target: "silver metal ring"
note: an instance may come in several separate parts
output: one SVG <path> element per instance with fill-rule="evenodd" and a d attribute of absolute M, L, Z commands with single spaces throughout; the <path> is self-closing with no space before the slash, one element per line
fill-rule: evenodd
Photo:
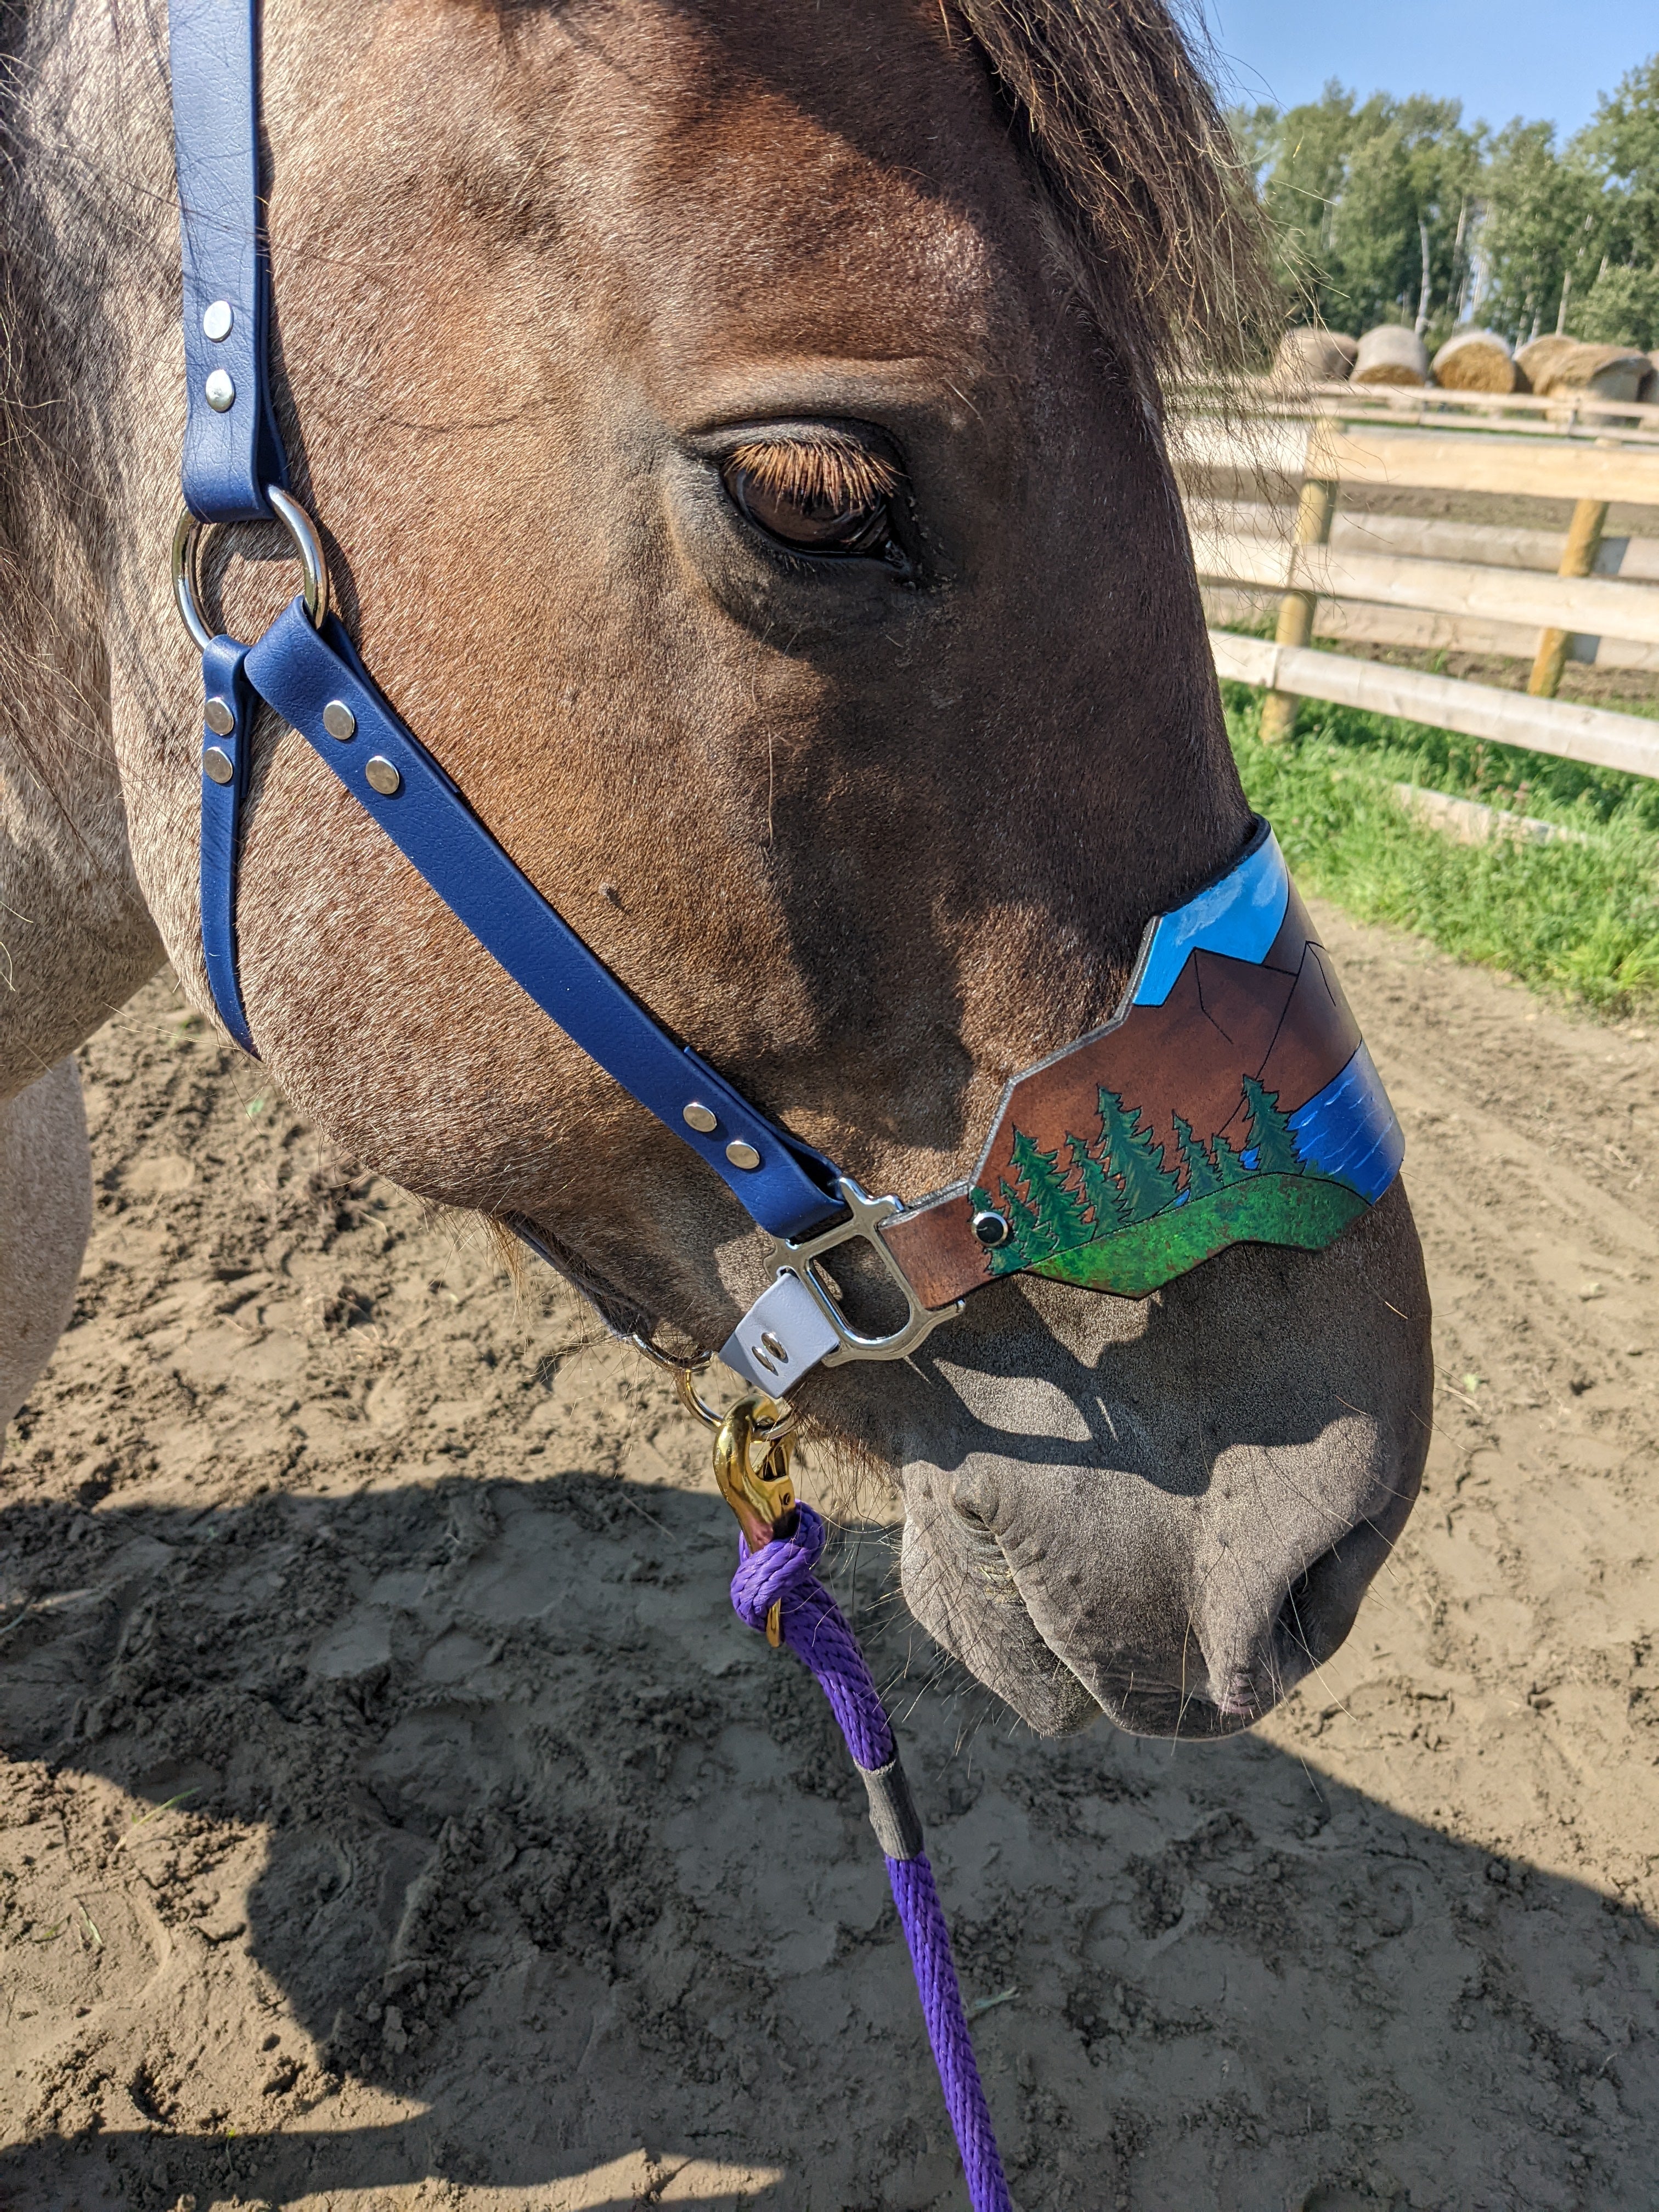
<path fill-rule="evenodd" d="M 330 589 L 327 565 L 319 534 L 308 514 L 291 496 L 276 487 L 267 487 L 267 496 L 275 516 L 286 528 L 301 568 L 303 604 L 313 626 L 320 626 L 328 613 Z M 202 536 L 213 525 L 204 524 L 186 509 L 182 513 L 174 531 L 171 551 L 171 574 L 175 605 L 187 632 L 198 651 L 206 652 L 216 636 L 200 611 L 198 568 Z"/>
<path fill-rule="evenodd" d="M 666 1352 L 653 1344 L 642 1330 L 633 1331 L 629 1340 L 633 1346 L 661 1369 L 672 1374 L 686 1373 L 694 1375 L 703 1371 L 710 1364 L 714 1355 L 712 1352 L 695 1355 L 689 1359 L 678 1358 Z"/>
<path fill-rule="evenodd" d="M 641 1331 L 635 1331 L 629 1339 L 634 1347 L 675 1378 L 676 1393 L 682 1407 L 710 1429 L 719 1430 L 726 1415 L 707 1403 L 696 1389 L 695 1378 L 707 1370 L 716 1355 L 708 1352 L 687 1362 L 660 1351 Z M 770 1426 L 757 1424 L 754 1431 L 757 1440 L 770 1445 L 794 1431 L 797 1417 L 787 1400 L 774 1400 L 781 1410 L 781 1419 Z"/>

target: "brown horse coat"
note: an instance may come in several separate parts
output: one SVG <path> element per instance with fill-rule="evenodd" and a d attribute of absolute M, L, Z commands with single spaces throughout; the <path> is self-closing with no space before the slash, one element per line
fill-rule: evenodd
<path fill-rule="evenodd" d="M 1160 6 L 941 7 L 921 0 L 596 0 L 498 9 L 453 0 L 270 0 L 262 29 L 277 380 L 295 490 L 323 523 L 344 616 L 394 702 L 544 893 L 659 1016 L 869 1187 L 920 1195 L 966 1170 L 1009 1073 L 1101 1022 L 1116 1000 L 1147 915 L 1177 904 L 1237 853 L 1249 821 L 1227 745 L 1157 397 L 1158 364 L 1204 332 L 1233 343 L 1247 252 L 1219 126 Z M 1236 1727 L 1338 1640 L 1416 1490 L 1427 1417 L 1426 1296 L 1400 1191 L 1325 1254 L 1233 1251 L 1142 1305 L 1022 1280 L 989 1289 L 910 1366 L 822 1372 L 801 1405 L 904 1487 L 906 1590 L 921 1619 L 1039 1727 L 1108 1710 L 1132 1726 Z M 14 1092 L 70 1050 L 166 950 L 195 1003 L 207 1005 L 196 901 L 198 687 L 164 578 L 181 422 L 176 232 L 164 69 L 150 25 L 86 0 L 21 18 L 0 199 L 14 435 L 0 457 L 10 787 L 2 897 L 14 915 L 3 1073 Z M 242 979 L 253 1033 L 276 1081 L 347 1149 L 435 1200 L 532 1218 L 615 1305 L 684 1343 L 719 1342 L 764 1279 L 763 1248 L 721 1187 L 537 1013 L 295 737 L 272 724 L 259 736 L 239 904 Z M 734 453 L 850 447 L 889 495 L 887 554 L 819 556 L 779 541 L 732 493 Z M 231 532 L 214 579 L 227 625 L 250 637 L 294 587 L 264 532 Z"/>

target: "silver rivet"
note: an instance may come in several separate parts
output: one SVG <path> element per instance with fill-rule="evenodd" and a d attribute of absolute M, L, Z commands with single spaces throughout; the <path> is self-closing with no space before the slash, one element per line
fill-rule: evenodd
<path fill-rule="evenodd" d="M 789 1357 L 786 1348 L 775 1334 L 769 1331 L 763 1334 L 761 1343 L 780 1363 L 787 1364 Z"/>
<path fill-rule="evenodd" d="M 752 1170 L 759 1167 L 761 1157 L 757 1150 L 746 1141 L 739 1139 L 730 1142 L 726 1148 L 726 1157 L 731 1164 L 742 1170 Z"/>
<path fill-rule="evenodd" d="M 209 780 L 220 786 L 228 785 L 234 778 L 234 770 L 231 757 L 221 748 L 214 744 L 204 748 L 202 757 L 203 771 Z"/>
<path fill-rule="evenodd" d="M 775 1374 L 777 1370 L 773 1362 L 758 1346 L 751 1347 L 751 1357 L 756 1364 L 766 1370 L 769 1373 Z"/>
<path fill-rule="evenodd" d="M 332 699 L 325 706 L 322 717 L 324 729 L 332 738 L 342 742 L 349 740 L 355 735 L 357 726 L 355 714 L 343 702 Z"/>
<path fill-rule="evenodd" d="M 229 336 L 234 326 L 234 313 L 230 302 L 222 299 L 211 302 L 203 313 L 202 325 L 204 334 L 213 343 L 222 343 Z"/>
<path fill-rule="evenodd" d="M 1007 1242 L 1012 1233 L 1012 1226 L 1007 1218 L 1000 1212 L 987 1209 L 975 1212 L 971 1220 L 972 1234 L 987 1249 L 996 1249 Z"/>
<path fill-rule="evenodd" d="M 395 795 L 401 788 L 403 780 L 399 771 L 390 760 L 380 755 L 373 755 L 365 764 L 365 775 L 372 788 L 383 796 Z"/>
<path fill-rule="evenodd" d="M 683 1110 L 683 1119 L 689 1127 L 702 1133 L 712 1133 L 718 1126 L 718 1115 L 712 1110 L 699 1102 L 694 1101 L 686 1104 Z"/>
<path fill-rule="evenodd" d="M 214 696 L 207 699 L 204 708 L 204 720 L 209 730 L 219 736 L 229 735 L 235 728 L 234 714 L 228 702 L 222 696 Z"/>
<path fill-rule="evenodd" d="M 215 411 L 224 412 L 230 409 L 235 399 L 235 388 L 230 375 L 221 368 L 209 374 L 204 386 L 204 395 L 208 404 Z"/>

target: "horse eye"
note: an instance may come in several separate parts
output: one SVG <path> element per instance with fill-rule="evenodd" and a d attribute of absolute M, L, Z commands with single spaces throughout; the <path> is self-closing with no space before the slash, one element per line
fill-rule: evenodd
<path fill-rule="evenodd" d="M 723 483 L 734 503 L 752 524 L 789 548 L 813 553 L 882 555 L 887 549 L 892 534 L 888 489 L 882 481 L 856 482 L 860 475 L 876 479 L 878 471 L 817 467 L 794 471 L 780 467 L 769 453 L 751 460 L 740 453 L 729 458 L 722 470 Z"/>

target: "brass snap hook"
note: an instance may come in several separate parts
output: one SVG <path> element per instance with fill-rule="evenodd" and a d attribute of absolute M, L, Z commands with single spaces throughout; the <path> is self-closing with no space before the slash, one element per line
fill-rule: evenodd
<path fill-rule="evenodd" d="M 708 1352 L 689 1363 L 672 1357 L 653 1344 L 642 1332 L 635 1331 L 630 1340 L 635 1348 L 675 1378 L 676 1395 L 683 1408 L 715 1433 L 713 1468 L 720 1494 L 734 1513 L 750 1552 L 794 1531 L 796 1501 L 790 1470 L 797 1417 L 787 1401 L 755 1394 L 741 1398 L 723 1413 L 705 1403 L 695 1381 L 710 1365 L 714 1355 Z M 766 1628 L 768 1644 L 775 1650 L 782 1644 L 781 1599 L 769 1608 Z M 758 1446 L 762 1454 L 757 1466 L 752 1455 Z"/>
<path fill-rule="evenodd" d="M 794 1532 L 797 1502 L 790 1470 L 794 1439 L 788 1426 L 777 1431 L 778 1419 L 788 1410 L 763 1395 L 741 1398 L 722 1419 L 714 1448 L 714 1469 L 720 1494 L 734 1513 L 750 1553 Z M 766 1628 L 768 1644 L 775 1650 L 781 1644 L 781 1599 L 769 1608 Z M 757 1466 L 752 1455 L 757 1444 L 763 1454 Z"/>

